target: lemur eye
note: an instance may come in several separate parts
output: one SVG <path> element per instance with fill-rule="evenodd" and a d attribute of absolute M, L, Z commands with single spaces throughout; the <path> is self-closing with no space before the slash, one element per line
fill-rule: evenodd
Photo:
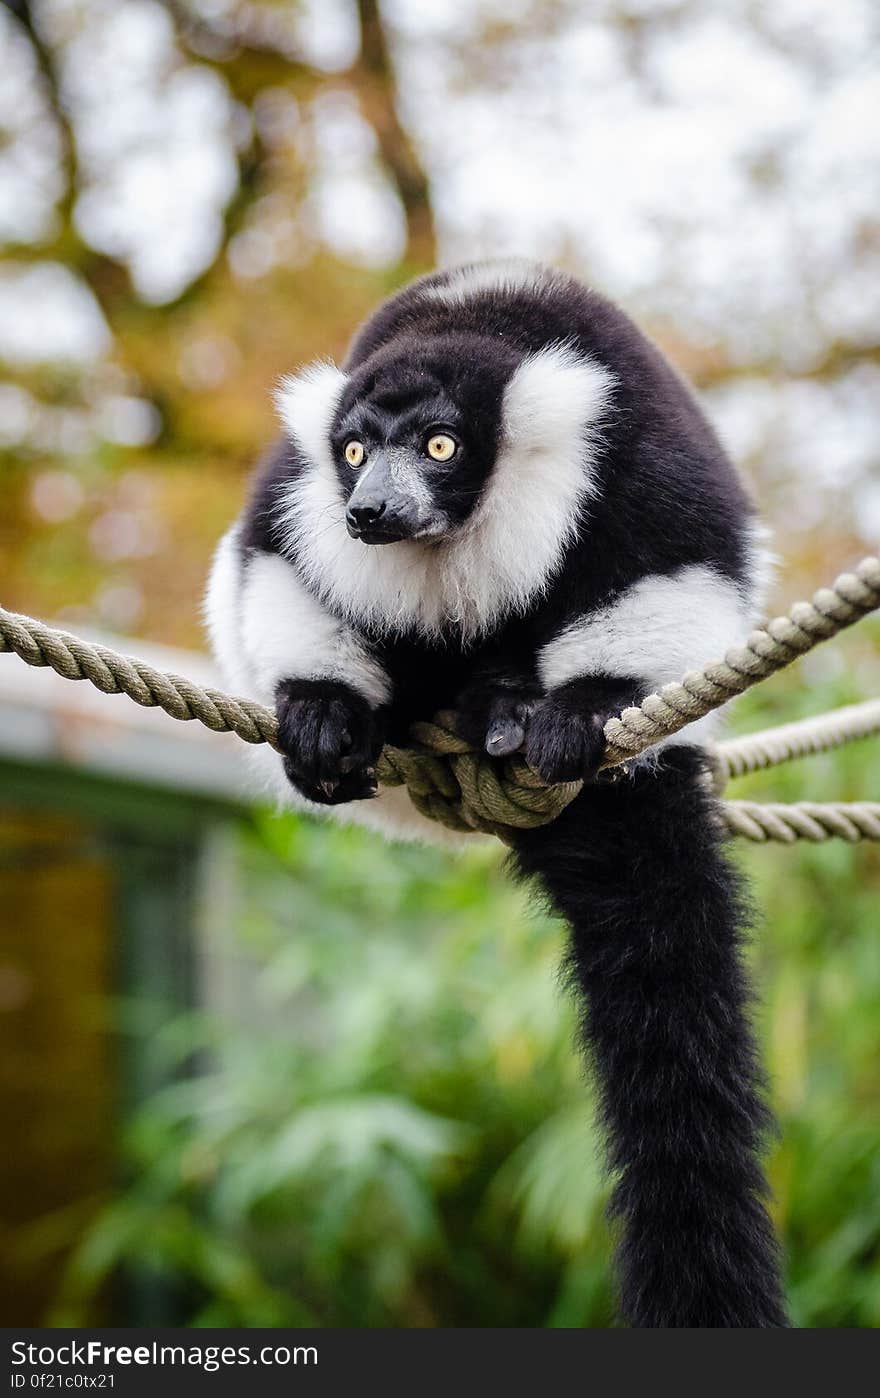
<path fill-rule="evenodd" d="M 442 462 L 450 460 L 457 450 L 457 444 L 453 438 L 443 433 L 438 433 L 429 438 L 427 445 L 427 453 L 432 459 Z"/>
<path fill-rule="evenodd" d="M 346 445 L 344 449 L 344 455 L 348 465 L 354 469 L 358 468 L 363 462 L 365 455 L 365 447 L 359 440 L 351 440 Z"/>

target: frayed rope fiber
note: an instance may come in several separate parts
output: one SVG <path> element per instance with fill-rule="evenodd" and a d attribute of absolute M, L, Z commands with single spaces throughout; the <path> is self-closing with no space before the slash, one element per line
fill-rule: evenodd
<path fill-rule="evenodd" d="M 745 643 L 612 719 L 605 725 L 606 748 L 603 769 L 622 765 L 764 679 L 880 607 L 880 560 L 871 556 L 813 596 L 750 634 Z M 413 804 L 425 815 L 456 831 L 493 833 L 504 839 L 509 828 L 528 828 L 551 822 L 580 791 L 580 782 L 547 787 L 520 757 L 499 764 L 458 736 L 454 713 L 445 712 L 413 727 L 409 748 L 384 747 L 376 772 L 383 785 L 406 785 Z M 177 720 L 199 722 L 214 732 L 232 732 L 248 743 L 277 745 L 276 716 L 264 706 L 156 669 L 143 662 L 0 608 L 0 652 L 12 652 L 32 667 L 48 667 L 70 680 L 86 680 L 105 694 L 124 694 L 144 707 L 158 707 Z M 821 751 L 880 730 L 880 700 L 870 702 L 720 745 L 713 755 L 718 782 L 810 752 Z M 880 839 L 880 803 L 763 805 L 737 801 L 722 804 L 721 811 L 730 833 L 755 841 Z"/>

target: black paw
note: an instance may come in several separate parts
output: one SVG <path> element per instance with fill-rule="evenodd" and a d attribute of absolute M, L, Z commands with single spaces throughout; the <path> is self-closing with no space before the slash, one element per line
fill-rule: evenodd
<path fill-rule="evenodd" d="M 548 784 L 591 779 L 597 774 L 605 748 L 604 725 L 609 715 L 606 711 L 597 712 L 580 708 L 574 696 L 570 697 L 558 690 L 541 701 L 531 716 L 526 743 L 526 756 L 529 763 Z"/>
<path fill-rule="evenodd" d="M 475 683 L 460 694 L 456 702 L 459 729 L 463 737 L 492 756 L 506 757 L 520 750 L 525 743 L 530 716 L 537 701 L 537 692 L 521 687 Z"/>
<path fill-rule="evenodd" d="M 279 728 L 278 734 L 286 775 L 294 787 L 311 802 L 330 805 L 371 798 L 377 794 L 375 767 L 383 742 L 382 724 L 379 716 L 361 696 L 347 686 L 331 681 L 291 680 L 282 681 L 276 692 L 276 712 Z"/>

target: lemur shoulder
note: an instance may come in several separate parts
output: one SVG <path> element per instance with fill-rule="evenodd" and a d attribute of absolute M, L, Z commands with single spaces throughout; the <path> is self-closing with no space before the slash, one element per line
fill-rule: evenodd
<path fill-rule="evenodd" d="M 356 335 L 343 367 L 321 362 L 284 381 L 277 398 L 285 434 L 258 470 L 246 509 L 218 549 L 206 605 L 213 645 L 229 686 L 277 708 L 284 758 L 262 751 L 263 777 L 277 794 L 309 809 L 325 808 L 405 835 L 420 833 L 421 819 L 400 792 L 377 794 L 373 766 L 386 739 L 403 745 L 412 722 L 454 707 L 465 732 L 495 758 L 520 750 L 548 782 L 586 778 L 583 793 L 554 825 L 516 837 L 518 866 L 537 876 L 572 928 L 571 971 L 584 1003 L 584 1036 L 597 1066 L 623 1225 L 620 1258 L 623 1313 L 636 1324 L 784 1324 L 773 1238 L 764 1208 L 758 1150 L 766 1119 L 744 1005 L 747 993 L 737 947 L 747 920 L 736 874 L 727 861 L 701 773 L 700 749 L 714 723 L 703 719 L 615 783 L 596 779 L 607 717 L 740 641 L 759 610 L 766 570 L 762 528 L 746 490 L 689 389 L 660 352 L 619 308 L 568 276 L 527 262 L 471 264 L 421 278 L 383 304 Z"/>

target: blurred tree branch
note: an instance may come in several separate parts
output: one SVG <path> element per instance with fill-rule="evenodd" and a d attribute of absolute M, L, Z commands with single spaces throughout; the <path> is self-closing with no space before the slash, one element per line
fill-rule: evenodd
<path fill-rule="evenodd" d="M 59 231 L 48 243 L 8 245 L 4 255 L 19 261 L 57 258 L 73 268 L 89 285 L 113 331 L 117 329 L 117 315 L 124 302 L 129 308 L 139 303 L 125 263 L 91 247 L 77 231 L 74 207 L 83 182 L 78 160 L 75 130 L 65 101 L 55 56 L 43 38 L 31 0 L 0 0 L 17 18 L 28 37 L 43 81 L 59 141 L 63 188 L 57 207 Z M 205 286 L 257 194 L 266 153 L 256 127 L 247 145 L 239 154 L 239 181 L 236 193 L 225 210 L 224 229 L 214 260 L 190 285 L 180 299 L 193 297 Z M 186 38 L 187 8 L 171 0 L 164 3 L 180 26 L 177 37 Z M 279 60 L 271 74 L 289 73 L 289 62 Z M 229 85 L 237 97 L 235 82 Z M 264 73 L 262 77 L 268 82 L 271 75 Z"/>
<path fill-rule="evenodd" d="M 360 53 L 348 71 L 329 74 L 304 61 L 295 51 L 289 7 L 279 10 L 240 4 L 221 17 L 205 17 L 182 0 L 158 0 L 171 19 L 180 62 L 201 64 L 216 71 L 249 121 L 248 137 L 235 145 L 239 176 L 234 193 L 223 211 L 223 229 L 210 263 L 159 315 L 141 299 L 124 257 L 93 247 L 77 226 L 76 207 L 89 176 L 80 163 L 75 116 L 70 110 L 59 53 L 47 37 L 38 0 L 0 0 L 15 18 L 29 43 L 56 135 L 61 186 L 51 231 L 41 240 L 6 244 L 0 258 L 17 262 L 57 261 L 70 268 L 91 290 L 112 333 L 120 361 L 137 374 L 141 390 L 160 407 L 167 432 L 179 436 L 177 367 L 181 333 L 180 308 L 191 325 L 193 309 L 203 304 L 210 318 L 231 299 L 226 251 L 264 194 L 274 194 L 295 214 L 302 194 L 294 154 L 266 143 L 254 105 L 263 93 L 285 91 L 303 107 L 323 92 L 342 89 L 352 92 L 375 134 L 379 160 L 401 201 L 406 227 L 405 261 L 408 271 L 423 270 L 434 261 L 435 243 L 428 179 L 398 113 L 393 64 L 383 19 L 375 0 L 354 0 L 361 29 Z"/>
<path fill-rule="evenodd" d="M 28 37 L 42 80 L 58 138 L 63 187 L 56 209 L 57 231 L 49 240 L 38 244 L 8 245 L 3 256 L 17 261 L 55 259 L 71 267 L 90 287 L 108 322 L 112 325 L 118 301 L 134 297 L 130 277 L 126 265 L 89 246 L 77 231 L 74 214 L 75 204 L 81 182 L 74 128 L 64 99 L 54 54 L 42 35 L 31 0 L 0 0 L 14 15 Z"/>
<path fill-rule="evenodd" d="M 705 391 L 737 380 L 753 378 L 774 381 L 789 376 L 774 355 L 764 359 L 751 358 L 741 362 L 734 361 L 724 352 L 703 349 L 689 355 L 687 346 L 675 340 L 674 345 L 676 362 L 687 371 L 698 389 Z M 823 346 L 822 351 L 814 360 L 791 375 L 801 381 L 832 382 L 857 366 L 867 364 L 880 365 L 880 343 L 855 343 L 842 340 L 835 340 Z"/>
<path fill-rule="evenodd" d="M 428 178 L 398 113 L 395 76 L 385 27 L 378 0 L 356 0 L 361 33 L 360 55 L 351 72 L 363 115 L 375 132 L 384 166 L 394 183 L 403 207 L 407 230 L 406 261 L 411 267 L 424 269 L 432 266 L 436 258 L 435 231 Z"/>
<path fill-rule="evenodd" d="M 223 15 L 222 24 L 210 22 L 203 14 L 196 14 L 184 0 L 158 0 L 172 20 L 178 42 L 194 59 L 222 72 L 234 97 L 249 106 L 257 94 L 268 87 L 286 87 L 295 89 L 298 95 L 310 95 L 327 82 L 327 77 L 296 57 L 279 16 L 267 13 L 255 14 L 253 5 L 240 6 L 231 14 Z"/>
<path fill-rule="evenodd" d="M 345 85 L 353 87 L 363 116 L 376 136 L 381 162 L 401 201 L 407 231 L 405 261 L 413 268 L 425 269 L 435 262 L 436 243 L 428 177 L 399 114 L 396 79 L 386 25 L 377 0 L 355 0 L 360 30 L 360 54 L 348 71 L 338 75 L 322 74 L 294 55 L 281 17 L 245 4 L 224 18 L 222 28 L 210 23 L 201 15 L 195 16 L 184 0 L 161 0 L 174 20 L 179 41 L 197 58 L 223 72 L 236 99 L 248 105 L 259 91 L 269 86 L 288 87 L 299 97 L 311 97 L 321 90 Z"/>

